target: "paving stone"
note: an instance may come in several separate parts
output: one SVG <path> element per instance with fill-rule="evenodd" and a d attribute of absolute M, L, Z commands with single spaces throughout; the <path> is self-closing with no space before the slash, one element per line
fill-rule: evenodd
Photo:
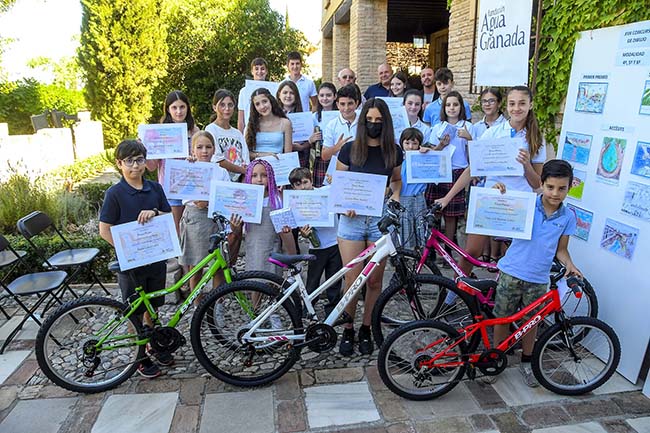
<path fill-rule="evenodd" d="M 93 426 L 102 407 L 102 403 L 105 397 L 104 393 L 100 393 L 96 394 L 79 395 L 77 403 L 68 417 L 63 429 L 60 433 L 89 433 Z"/>
<path fill-rule="evenodd" d="M 600 395 L 639 390 L 642 388 L 642 384 L 637 385 L 632 383 L 626 379 L 620 374 L 615 372 L 610 378 L 607 382 L 596 389 L 592 391 L 593 394 Z"/>
<path fill-rule="evenodd" d="M 280 433 L 299 432 L 307 429 L 305 408 L 301 399 L 297 399 L 290 401 L 280 401 L 277 405 L 278 430 Z"/>
<path fill-rule="evenodd" d="M 409 415 L 402 404 L 403 400 L 400 397 L 389 391 L 374 392 L 374 399 L 380 410 L 385 421 L 392 421 L 409 420 Z"/>
<path fill-rule="evenodd" d="M 470 391 L 479 405 L 484 410 L 500 409 L 508 407 L 496 390 L 491 385 L 480 383 L 477 381 L 468 381 L 464 384 Z"/>
<path fill-rule="evenodd" d="M 513 412 L 502 412 L 504 413 L 491 414 L 490 417 L 495 424 L 499 432 L 504 433 L 528 433 L 529 429 L 522 424 Z"/>
<path fill-rule="evenodd" d="M 417 433 L 414 427 L 409 424 L 405 423 L 395 423 L 397 424 L 393 424 L 386 427 L 387 433 Z"/>
<path fill-rule="evenodd" d="M 239 388 L 221 381 L 212 377 L 207 378 L 207 383 L 205 389 L 205 393 L 208 394 L 220 393 L 229 392 L 241 392 L 241 388 Z"/>
<path fill-rule="evenodd" d="M 615 396 L 612 399 L 615 404 L 620 407 L 624 414 L 643 415 L 650 414 L 650 399 L 637 392 L 635 393 L 626 393 Z"/>
<path fill-rule="evenodd" d="M 531 388 L 524 383 L 522 377 L 517 368 L 507 368 L 504 372 L 499 375 L 497 382 L 491 385 L 498 393 L 509 407 L 534 404 L 557 401 L 567 399 L 567 397 L 553 393 L 543 387 Z"/>
<path fill-rule="evenodd" d="M 134 393 L 140 394 L 159 393 L 178 392 L 181 388 L 181 381 L 162 376 L 154 379 L 148 379 L 134 380 L 135 390 L 134 388 Z"/>
<path fill-rule="evenodd" d="M 590 422 L 586 423 L 570 425 L 567 425 L 533 430 L 531 433 L 607 433 L 605 429 L 599 424 L 595 422 Z"/>
<path fill-rule="evenodd" d="M 293 400 L 301 397 L 302 393 L 301 392 L 298 375 L 296 372 L 289 372 L 275 382 L 276 394 L 276 400 Z"/>
<path fill-rule="evenodd" d="M 18 333 L 13 340 L 35 340 L 39 327 L 30 317 L 22 326 L 22 329 Z M 0 329 L 0 341 L 4 342 L 9 335 L 13 330 L 23 319 L 26 315 L 15 315 L 9 320 L 4 323 Z"/>
<path fill-rule="evenodd" d="M 39 368 L 36 360 L 26 359 L 4 382 L 5 385 L 22 385 L 28 382 L 29 380 Z"/>
<path fill-rule="evenodd" d="M 29 385 L 27 386 L 23 386 L 21 390 L 20 387 L 18 393 L 18 398 L 22 400 L 35 399 L 38 395 L 43 387 L 42 385 Z"/>
<path fill-rule="evenodd" d="M 569 423 L 572 420 L 568 413 L 560 406 L 539 406 L 526 409 L 520 414 L 521 419 L 529 426 L 533 428 L 543 427 Z"/>
<path fill-rule="evenodd" d="M 316 386 L 304 389 L 309 424 L 310 428 L 315 428 L 336 425 L 342 425 L 378 421 L 380 417 L 366 382 L 356 382 L 343 384 Z"/>
<path fill-rule="evenodd" d="M 7 380 L 27 357 L 30 355 L 30 351 L 8 351 L 0 355 L 0 385 Z"/>
<path fill-rule="evenodd" d="M 185 379 L 180 381 L 181 384 L 180 389 L 180 400 L 181 404 L 186 405 L 200 405 L 202 401 L 204 393 L 206 383 L 206 379 L 201 377 L 198 377 L 190 379 Z"/>
<path fill-rule="evenodd" d="M 489 430 L 494 429 L 495 425 L 488 415 L 484 414 L 476 414 L 468 417 L 470 422 L 476 431 L 481 432 Z"/>
<path fill-rule="evenodd" d="M 629 425 L 638 433 L 650 433 L 650 417 L 640 417 L 642 418 L 628 419 L 626 420 Z"/>
<path fill-rule="evenodd" d="M 419 401 L 403 400 L 402 404 L 413 420 L 425 420 L 440 416 L 454 416 L 460 414 L 469 415 L 482 412 L 482 411 L 463 382 L 461 383 L 448 393 L 435 399 L 427 401 Z"/>
<path fill-rule="evenodd" d="M 633 429 L 629 423 L 622 419 L 613 419 L 611 420 L 601 420 L 600 423 L 605 429 L 609 433 L 650 433 L 650 422 L 648 425 L 648 429 L 644 430 Z"/>
<path fill-rule="evenodd" d="M 370 366 L 366 368 L 366 378 L 371 388 L 376 391 L 385 391 L 386 387 L 381 378 L 379 374 L 378 370 L 376 366 Z"/>
<path fill-rule="evenodd" d="M 360 381 L 363 377 L 363 369 L 359 367 L 351 367 L 349 368 L 342 368 L 330 369 L 316 370 L 315 373 L 316 382 L 320 384 L 338 383 L 355 382 Z"/>
<path fill-rule="evenodd" d="M 621 409 L 615 404 L 608 400 L 590 400 L 587 401 L 567 403 L 564 407 L 565 409 L 575 420 L 580 421 L 592 420 L 609 416 L 619 415 L 623 413 Z"/>
<path fill-rule="evenodd" d="M 369 426 L 367 427 L 363 427 L 348 429 L 344 430 L 344 433 L 387 433 L 387 431 L 385 427 L 379 426 Z"/>
<path fill-rule="evenodd" d="M 315 385 L 315 376 L 313 370 L 301 370 L 299 373 L 300 383 L 303 387 Z"/>
<path fill-rule="evenodd" d="M 114 433 L 117 425 L 122 432 L 155 433 L 168 432 L 172 421 L 178 398 L 177 392 L 165 393 L 135 394 L 129 395 L 112 395 L 106 400 L 92 429 L 91 433 Z"/>
<path fill-rule="evenodd" d="M 248 390 L 244 392 L 234 392 L 214 394 L 207 394 L 204 401 L 199 433 L 212 433 L 216 431 L 232 433 L 274 433 L 275 429 L 274 422 L 274 408 L 272 388 L 268 388 Z M 254 408 L 254 412 L 248 412 L 242 413 L 242 408 Z"/>
<path fill-rule="evenodd" d="M 200 406 L 196 405 L 191 406 L 177 405 L 172 422 L 170 432 L 177 433 L 195 433 L 198 429 L 198 423 L 200 411 Z"/>
<path fill-rule="evenodd" d="M 473 432 L 473 428 L 468 420 L 463 417 L 448 417 L 446 418 L 441 418 L 421 423 L 417 423 L 416 428 L 418 433 L 468 433 Z"/>
<path fill-rule="evenodd" d="M 75 397 L 81 394 L 71 391 L 70 391 L 56 385 L 44 385 L 39 391 L 38 398 L 50 398 L 71 397 Z"/>
<path fill-rule="evenodd" d="M 39 400 L 19 401 L 6 418 L 0 424 L 0 432 L 23 433 L 57 433 L 75 404 L 76 398 L 62 398 L 60 399 L 45 399 Z"/>
<path fill-rule="evenodd" d="M 18 393 L 18 386 L 4 386 L 0 388 L 0 411 L 4 410 L 11 406 L 14 401 L 17 397 Z"/>

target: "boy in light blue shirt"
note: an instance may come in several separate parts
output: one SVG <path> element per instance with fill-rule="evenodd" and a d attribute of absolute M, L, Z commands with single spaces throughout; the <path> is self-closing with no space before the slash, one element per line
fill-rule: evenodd
<path fill-rule="evenodd" d="M 530 240 L 514 239 L 503 258 L 497 263 L 500 273 L 495 300 L 494 315 L 498 317 L 507 317 L 527 306 L 547 292 L 550 272 L 554 255 L 566 266 L 567 274 L 582 275 L 573 262 L 568 251 L 569 236 L 575 232 L 576 224 L 576 216 L 563 203 L 571 184 L 573 176 L 572 168 L 568 162 L 556 159 L 545 163 L 541 172 L 542 194 L 537 197 L 533 222 L 532 236 Z M 522 352 L 520 368 L 525 383 L 532 388 L 538 386 L 530 365 L 536 334 L 536 328 L 522 338 Z M 509 325 L 496 325 L 494 331 L 495 345 L 503 341 L 509 334 Z M 498 183 L 493 186 L 505 194 L 506 187 L 503 183 Z"/>

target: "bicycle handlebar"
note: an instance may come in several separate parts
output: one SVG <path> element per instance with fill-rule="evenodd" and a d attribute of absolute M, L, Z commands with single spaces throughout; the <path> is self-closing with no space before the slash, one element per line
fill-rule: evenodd
<path fill-rule="evenodd" d="M 386 216 L 385 214 L 377 224 L 379 231 L 384 235 L 388 233 L 388 228 L 391 226 L 400 227 L 400 215 L 407 210 L 398 202 L 391 199 L 387 204 Z"/>

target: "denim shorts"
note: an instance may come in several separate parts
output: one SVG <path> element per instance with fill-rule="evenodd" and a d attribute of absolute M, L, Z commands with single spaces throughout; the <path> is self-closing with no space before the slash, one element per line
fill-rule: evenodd
<path fill-rule="evenodd" d="M 367 241 L 374 242 L 382 236 L 377 224 L 382 217 L 368 216 L 362 216 L 358 215 L 354 217 L 349 217 L 341 214 L 339 221 L 337 236 L 342 239 L 354 241 Z"/>
<path fill-rule="evenodd" d="M 168 198 L 167 200 L 170 206 L 182 206 L 182 200 L 180 199 L 170 199 Z"/>

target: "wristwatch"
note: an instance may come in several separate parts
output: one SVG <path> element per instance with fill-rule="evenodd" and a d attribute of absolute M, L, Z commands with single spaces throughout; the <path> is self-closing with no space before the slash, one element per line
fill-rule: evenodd
<path fill-rule="evenodd" d="M 152 209 L 156 217 L 157 216 L 159 215 L 159 210 L 156 208 L 154 208 Z"/>

